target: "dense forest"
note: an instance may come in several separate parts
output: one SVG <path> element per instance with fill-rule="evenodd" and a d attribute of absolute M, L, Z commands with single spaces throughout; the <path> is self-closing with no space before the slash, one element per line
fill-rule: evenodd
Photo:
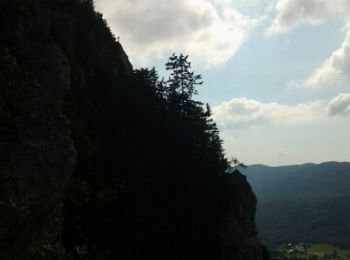
<path fill-rule="evenodd" d="M 133 69 L 120 43 L 116 41 L 101 14 L 95 12 L 92 0 L 1 0 L 0 5 L 0 165 L 0 259 L 267 259 L 268 253 L 257 238 L 254 220 L 256 200 L 246 179 L 237 171 L 227 174 L 230 165 L 224 154 L 218 130 L 211 118 L 210 107 L 192 99 L 201 83 L 201 77 L 192 71 L 188 56 L 174 53 L 167 62 L 168 78 L 161 78 L 154 69 Z"/>
<path fill-rule="evenodd" d="M 252 186 L 258 199 L 258 203 L 256 220 L 260 236 L 268 247 L 272 254 L 282 245 L 290 243 L 327 243 L 342 248 L 348 249 L 350 244 L 350 224 L 349 220 L 350 212 L 350 192 L 349 188 L 350 184 L 350 163 L 330 162 L 318 164 L 309 164 L 275 167 L 271 167 L 260 165 L 251 165 L 244 173 Z"/>

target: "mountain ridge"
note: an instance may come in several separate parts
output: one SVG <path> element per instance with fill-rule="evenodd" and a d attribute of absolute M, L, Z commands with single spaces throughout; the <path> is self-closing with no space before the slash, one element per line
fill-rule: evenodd
<path fill-rule="evenodd" d="M 296 243 L 300 242 L 311 243 L 328 243 L 342 247 L 350 247 L 350 241 L 349 237 L 350 231 L 350 189 L 350 162 L 337 162 L 331 161 L 318 164 L 308 163 L 300 165 L 295 165 L 276 167 L 271 167 L 263 165 L 253 165 L 248 167 L 244 172 L 256 195 L 258 203 L 257 208 L 257 225 L 260 236 L 272 251 L 276 250 L 281 244 L 291 242 Z"/>
<path fill-rule="evenodd" d="M 251 184 L 256 194 L 260 201 L 269 200 L 274 200 L 274 198 L 285 199 L 289 197 L 311 197 L 330 196 L 348 194 L 347 185 L 350 185 L 350 174 L 345 174 L 350 172 L 350 163 L 346 162 L 325 162 L 318 164 L 308 164 L 272 167 L 259 165 L 253 165 L 247 168 L 243 173 Z M 328 188 L 328 186 L 337 187 L 338 191 L 333 188 L 332 192 Z M 313 190 L 308 190 L 311 186 Z"/>
<path fill-rule="evenodd" d="M 308 162 L 297 164 L 276 165 L 270 165 L 261 163 L 251 164 L 246 165 L 249 167 L 267 167 L 271 168 L 286 167 L 304 166 L 313 166 L 320 165 L 337 164 L 350 164 L 350 161 L 326 161 L 324 162 L 316 163 L 312 162 Z"/>

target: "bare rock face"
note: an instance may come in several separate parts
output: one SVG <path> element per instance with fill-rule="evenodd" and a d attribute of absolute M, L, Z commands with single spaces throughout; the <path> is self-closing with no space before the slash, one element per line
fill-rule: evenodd
<path fill-rule="evenodd" d="M 0 163 L 0 173 L 15 179 L 18 184 L 20 195 L 9 196 L 9 201 L 14 201 L 15 206 L 25 205 L 26 213 L 18 213 L 19 218 L 26 218 L 16 221 L 21 223 L 16 223 L 17 240 L 13 241 L 16 250 L 24 252 L 32 247 L 31 242 L 41 236 L 43 232 L 54 240 L 60 229 L 60 210 L 65 183 L 68 179 L 76 163 L 76 152 L 71 135 L 70 125 L 62 110 L 63 100 L 65 91 L 70 87 L 70 72 L 69 63 L 58 46 L 49 43 L 30 41 L 22 41 L 16 48 L 18 55 L 9 59 L 12 63 L 7 64 L 13 71 L 13 77 L 7 73 L 6 85 L 0 90 L 3 98 L 2 102 L 3 110 L 0 118 L 1 122 Z M 28 227 L 21 227 L 23 223 L 27 223 Z M 6 216 L 7 212 L 0 212 Z"/>
<path fill-rule="evenodd" d="M 22 158 L 21 163 L 17 162 L 17 165 L 22 165 L 18 170 L 19 175 L 25 178 L 32 178 L 34 182 L 36 177 L 26 173 L 36 171 L 39 179 L 44 179 L 41 177 L 53 178 L 61 182 L 65 180 L 69 175 L 73 168 L 75 163 L 75 151 L 72 140 L 70 136 L 70 128 L 69 123 L 63 114 L 61 107 L 63 102 L 64 92 L 70 87 L 70 72 L 68 62 L 58 47 L 54 45 L 47 45 L 39 43 L 32 43 L 28 42 L 22 46 L 24 62 L 26 67 L 34 78 L 35 85 L 29 85 L 23 94 L 23 104 L 24 108 L 18 116 L 16 120 L 17 131 L 21 149 L 18 149 L 17 158 Z"/>
<path fill-rule="evenodd" d="M 262 260 L 269 259 L 268 252 L 257 237 L 257 233 L 255 224 L 256 198 L 245 176 L 244 176 L 237 171 L 226 177 L 231 187 L 231 204 L 230 209 L 223 223 L 220 233 L 222 248 L 222 259 L 247 260 Z"/>

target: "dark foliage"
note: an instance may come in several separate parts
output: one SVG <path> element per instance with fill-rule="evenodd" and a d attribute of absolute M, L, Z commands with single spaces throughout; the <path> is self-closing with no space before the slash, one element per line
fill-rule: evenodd
<path fill-rule="evenodd" d="M 166 65 L 171 74 L 168 80 L 160 80 L 155 69 L 133 69 L 119 42 L 114 38 L 101 14 L 95 12 L 92 0 L 1 0 L 0 5 L 1 28 L 0 39 L 0 134 L 5 137 L 1 140 L 1 175 L 2 181 L 0 207 L 3 226 L 0 226 L 0 257 L 11 259 L 220 259 L 222 248 L 220 231 L 232 205 L 247 211 L 246 231 L 250 229 L 249 235 L 255 236 L 254 218 L 255 208 L 255 199 L 245 180 L 238 174 L 232 178 L 227 177 L 228 162 L 224 155 L 218 130 L 211 118 L 210 107 L 192 99 L 196 91 L 195 87 L 202 84 L 201 77 L 190 70 L 191 66 L 187 56 L 173 54 Z M 61 111 L 69 120 L 71 133 L 77 156 L 73 173 L 67 184 L 63 203 L 53 190 L 55 200 L 45 201 L 46 197 L 32 205 L 26 201 L 26 190 L 21 187 L 22 179 L 7 173 L 6 163 L 11 163 L 11 151 L 6 150 L 9 144 L 18 142 L 18 135 L 12 131 L 18 123 L 17 116 L 37 102 L 36 97 L 47 100 L 44 111 Z M 41 227 L 40 216 L 48 216 L 36 209 L 49 203 L 63 207 L 63 216 L 54 215 L 56 220 L 63 224 L 63 233 L 47 233 L 46 224 Z M 50 71 L 45 55 L 39 55 L 44 48 L 58 64 L 55 68 L 66 68 L 61 71 Z M 68 85 L 67 89 L 55 89 L 55 77 Z M 39 90 L 32 94 L 27 91 L 28 87 Z M 55 91 L 41 90 L 43 86 Z M 240 194 L 240 189 L 245 189 L 245 193 Z M 58 165 L 48 165 L 54 169 Z M 249 201 L 244 206 L 242 201 Z M 6 224 L 11 222 L 11 228 Z"/>

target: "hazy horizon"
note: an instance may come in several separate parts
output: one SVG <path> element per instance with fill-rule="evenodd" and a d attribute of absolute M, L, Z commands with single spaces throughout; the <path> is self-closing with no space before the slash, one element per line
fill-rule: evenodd
<path fill-rule="evenodd" d="M 277 164 L 276 165 L 272 165 L 257 163 L 248 164 L 247 166 L 249 167 L 252 166 L 257 166 L 261 165 L 262 166 L 273 167 L 277 167 L 294 166 L 298 166 L 305 165 L 309 164 L 318 165 L 329 163 L 349 163 L 350 165 L 350 161 L 324 161 L 322 162 L 305 162 L 293 164 L 285 164 L 281 165 Z"/>

